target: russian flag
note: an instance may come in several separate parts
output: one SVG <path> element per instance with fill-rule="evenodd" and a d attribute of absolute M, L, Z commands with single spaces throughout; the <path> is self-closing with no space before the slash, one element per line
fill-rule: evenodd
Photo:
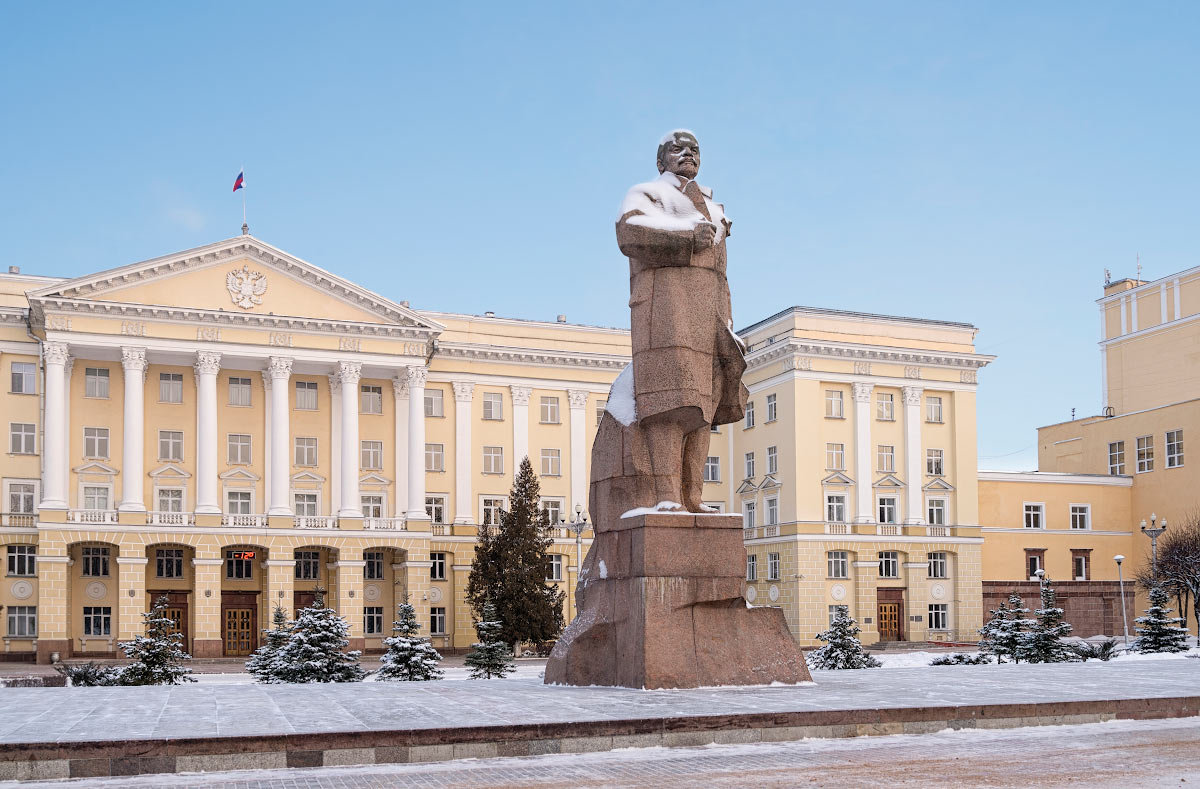
<path fill-rule="evenodd" d="M 240 189 L 244 188 L 244 170 L 238 173 L 238 175 L 233 186 L 233 191 L 235 192 Z"/>

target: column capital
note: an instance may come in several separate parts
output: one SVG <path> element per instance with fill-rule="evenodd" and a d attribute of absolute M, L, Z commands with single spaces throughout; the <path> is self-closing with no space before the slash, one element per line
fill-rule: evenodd
<path fill-rule="evenodd" d="M 260 373 L 262 378 L 265 391 L 270 392 L 272 383 L 271 377 L 269 371 L 263 369 Z"/>
<path fill-rule="evenodd" d="M 339 380 L 342 383 L 349 386 L 355 386 L 361 379 L 361 362 L 339 361 L 337 370 L 334 374 Z"/>
<path fill-rule="evenodd" d="M 66 365 L 69 354 L 69 348 L 67 343 L 58 341 L 45 341 L 42 346 L 44 360 L 48 364 Z"/>
<path fill-rule="evenodd" d="M 532 391 L 532 387 L 516 385 L 511 385 L 510 388 L 513 406 L 528 406 Z"/>
<path fill-rule="evenodd" d="M 424 388 L 427 379 L 428 369 L 423 366 L 410 366 L 406 368 L 408 380 L 410 387 L 420 388 Z"/>
<path fill-rule="evenodd" d="M 571 409 L 579 409 L 586 408 L 589 392 L 586 390 L 572 389 L 568 389 L 568 393 L 569 405 Z"/>
<path fill-rule="evenodd" d="M 852 397 L 855 402 L 869 402 L 874 385 L 869 383 L 856 382 L 851 384 L 852 393 Z"/>
<path fill-rule="evenodd" d="M 331 393 L 339 393 L 341 389 L 342 381 L 340 376 L 336 373 L 331 373 L 327 375 Z"/>
<path fill-rule="evenodd" d="M 407 377 L 397 376 L 391 379 L 394 396 L 399 399 L 403 399 L 409 397 L 409 385 Z"/>
<path fill-rule="evenodd" d="M 146 356 L 146 349 L 142 347 L 121 346 L 122 363 L 123 369 L 128 373 L 145 373 L 147 365 Z"/>
<path fill-rule="evenodd" d="M 218 352 L 208 351 L 199 351 L 196 355 L 196 361 L 194 365 L 194 369 L 197 376 L 204 375 L 215 375 L 219 372 L 222 355 Z"/>
<path fill-rule="evenodd" d="M 272 379 L 285 380 L 290 377 L 294 359 L 287 357 L 281 357 L 273 356 L 269 358 L 268 371 Z"/>
<path fill-rule="evenodd" d="M 919 386 L 901 386 L 903 400 L 906 405 L 919 405 L 923 391 L 923 387 Z"/>
<path fill-rule="evenodd" d="M 453 381 L 452 386 L 456 402 L 468 403 L 472 401 L 475 385 L 473 382 Z"/>

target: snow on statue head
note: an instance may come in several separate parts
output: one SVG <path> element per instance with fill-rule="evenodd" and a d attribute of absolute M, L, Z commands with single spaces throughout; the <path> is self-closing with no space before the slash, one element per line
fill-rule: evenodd
<path fill-rule="evenodd" d="M 699 144 L 694 133 L 685 129 L 677 129 L 668 133 L 661 138 L 657 151 L 657 168 L 660 173 L 668 171 L 690 180 L 696 177 L 700 164 Z"/>

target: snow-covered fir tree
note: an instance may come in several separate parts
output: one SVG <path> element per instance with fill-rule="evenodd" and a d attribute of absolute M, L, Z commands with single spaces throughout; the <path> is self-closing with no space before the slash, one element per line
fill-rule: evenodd
<path fill-rule="evenodd" d="M 1026 637 L 1027 632 L 1035 623 L 1027 617 L 1029 610 L 1015 591 L 1011 593 L 1006 605 L 1003 600 L 998 608 L 990 612 L 990 618 L 980 631 L 981 637 L 979 648 L 981 653 L 996 656 L 998 664 L 1005 662 L 1005 658 L 1017 662 L 1027 658 Z"/>
<path fill-rule="evenodd" d="M 483 617 L 474 625 L 479 641 L 473 644 L 465 660 L 472 679 L 490 679 L 495 677 L 502 678 L 515 670 L 510 650 L 507 643 L 502 639 L 504 624 L 498 620 L 495 608 L 489 600 L 483 604 Z"/>
<path fill-rule="evenodd" d="M 277 681 L 291 683 L 330 682 L 354 682 L 363 680 L 367 672 L 359 665 L 360 651 L 344 651 L 349 643 L 349 626 L 345 619 L 324 604 L 324 590 L 318 589 L 311 605 L 302 609 L 290 627 L 287 641 L 277 653 L 275 674 Z"/>
<path fill-rule="evenodd" d="M 143 613 L 145 635 L 137 636 L 131 641 L 120 642 L 119 646 L 131 663 L 120 668 L 114 675 L 112 684 L 127 685 L 174 685 L 196 681 L 190 669 L 183 664 L 193 658 L 183 650 L 183 634 L 175 629 L 175 622 L 164 614 L 169 602 L 166 596 L 158 597 L 150 611 Z"/>
<path fill-rule="evenodd" d="M 1034 611 L 1035 619 L 1023 638 L 1026 661 L 1033 663 L 1050 663 L 1074 661 L 1079 659 L 1077 652 L 1061 639 L 1071 633 L 1073 627 L 1064 620 L 1064 610 L 1056 606 L 1056 595 L 1049 576 L 1043 573 L 1040 580 L 1041 607 Z"/>
<path fill-rule="evenodd" d="M 1146 653 L 1171 652 L 1182 652 L 1188 650 L 1188 631 L 1183 627 L 1184 619 L 1179 617 L 1169 617 L 1172 609 L 1168 607 L 1169 599 L 1168 593 L 1161 584 L 1153 584 L 1149 591 L 1150 605 L 1146 611 L 1146 615 L 1136 619 L 1136 632 L 1138 636 L 1132 647 L 1134 651 Z"/>
<path fill-rule="evenodd" d="M 406 601 L 398 606 L 397 617 L 393 624 L 393 636 L 384 640 L 385 651 L 381 658 L 381 667 L 376 674 L 379 680 L 421 681 L 440 679 L 444 675 L 438 665 L 442 657 L 427 639 L 418 636 L 419 627 L 414 606 Z"/>
<path fill-rule="evenodd" d="M 807 654 L 809 668 L 827 670 L 858 669 L 880 667 L 881 663 L 865 652 L 857 636 L 861 631 L 856 622 L 844 609 L 838 608 L 829 629 L 816 635 L 817 639 L 827 642 L 825 645 Z"/>
<path fill-rule="evenodd" d="M 278 683 L 286 681 L 280 678 L 279 654 L 289 639 L 290 625 L 286 612 L 281 605 L 276 605 L 273 612 L 273 628 L 263 631 L 264 637 L 263 645 L 253 652 L 246 662 L 246 670 L 260 683 Z"/>

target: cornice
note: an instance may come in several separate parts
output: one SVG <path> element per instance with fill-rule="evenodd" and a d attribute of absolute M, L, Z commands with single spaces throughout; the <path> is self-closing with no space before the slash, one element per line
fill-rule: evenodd
<path fill-rule="evenodd" d="M 902 348 L 816 341 L 792 338 L 752 352 L 746 356 L 748 369 L 754 369 L 780 359 L 802 357 L 820 357 L 846 359 L 860 361 L 874 361 L 945 367 L 968 370 L 976 370 L 985 366 L 996 358 L 990 355 L 930 351 Z"/>
<path fill-rule="evenodd" d="M 542 350 L 489 345 L 460 343 L 442 343 L 438 345 L 436 356 L 445 359 L 457 359 L 475 361 L 561 367 L 570 366 L 609 370 L 620 370 L 630 363 L 630 357 L 621 355 L 609 354 L 574 353 L 566 351 Z"/>
<path fill-rule="evenodd" d="M 0 306 L 0 323 L 9 324 L 24 324 L 26 319 L 27 308 L 19 307 Z"/>

